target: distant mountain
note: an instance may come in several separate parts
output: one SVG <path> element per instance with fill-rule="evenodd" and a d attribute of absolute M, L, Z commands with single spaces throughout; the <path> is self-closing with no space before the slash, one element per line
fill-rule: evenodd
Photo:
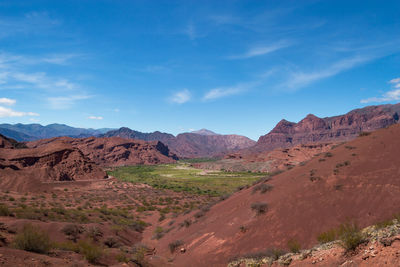
<path fill-rule="evenodd" d="M 129 129 L 129 128 L 124 127 L 117 130 L 110 131 L 103 135 L 100 136 L 105 137 L 111 137 L 115 136 L 123 138 L 140 139 L 140 140 L 151 141 L 155 140 L 160 141 L 165 144 L 175 153 L 181 158 L 210 157 L 222 154 L 226 152 L 247 148 L 254 145 L 255 141 L 243 136 L 235 135 L 219 135 L 207 130 L 201 130 L 199 131 L 203 132 L 207 131 L 207 134 L 190 133 L 183 133 L 176 136 L 176 137 L 171 134 L 158 132 L 148 133 L 143 133 Z"/>
<path fill-rule="evenodd" d="M 361 109 L 356 109 L 347 113 L 348 114 L 333 117 L 319 118 L 311 113 L 298 123 L 290 122 L 286 120 L 281 120 L 272 131 L 265 135 L 260 137 L 256 145 L 249 150 L 255 152 L 270 151 L 276 148 L 290 147 L 299 144 L 306 144 L 318 142 L 331 142 L 346 141 L 354 138 L 364 131 L 372 131 L 390 126 L 399 122 L 400 104 L 390 105 L 369 106 Z"/>
<path fill-rule="evenodd" d="M 219 135 L 214 132 L 206 129 L 201 129 L 199 130 L 190 132 L 192 133 L 202 135 Z"/>
<path fill-rule="evenodd" d="M 30 141 L 40 139 L 56 137 L 62 136 L 79 137 L 83 137 L 96 136 L 104 133 L 111 130 L 107 128 L 101 129 L 93 129 L 77 128 L 69 126 L 62 124 L 52 124 L 45 126 L 38 124 L 0 124 L 0 133 L 6 136 L 10 137 L 19 141 Z"/>

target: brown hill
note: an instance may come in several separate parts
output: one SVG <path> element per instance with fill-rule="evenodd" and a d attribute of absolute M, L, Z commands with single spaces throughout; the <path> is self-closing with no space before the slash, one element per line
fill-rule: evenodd
<path fill-rule="evenodd" d="M 400 147 L 400 125 L 394 125 L 386 129 L 382 129 L 337 147 L 312 159 L 304 165 L 299 165 L 290 170 L 275 176 L 268 182 L 273 189 L 263 194 L 254 186 L 236 193 L 226 200 L 214 205 L 206 215 L 195 220 L 192 214 L 177 220 L 178 225 L 184 219 L 193 223 L 186 223 L 187 227 L 182 227 L 172 230 L 160 240 L 157 246 L 158 254 L 167 260 L 173 258 L 173 266 L 225 266 L 230 258 L 275 247 L 285 249 L 290 238 L 297 240 L 304 249 L 315 244 L 317 235 L 350 220 L 354 220 L 362 227 L 370 225 L 387 218 L 400 211 L 400 182 L 399 175 L 400 158 L 398 154 Z M 186 249 L 186 253 L 171 255 L 167 245 L 177 240 L 182 240 Z M 254 210 L 261 210 L 258 216 Z M 265 207 L 265 214 L 261 209 Z"/>
<path fill-rule="evenodd" d="M 176 155 L 170 152 L 168 147 L 158 141 L 154 141 L 148 142 L 140 140 L 125 139 L 117 137 L 103 138 L 90 137 L 88 138 L 76 138 L 63 137 L 57 138 L 45 139 L 28 143 L 28 146 L 33 147 L 39 147 L 46 146 L 54 142 L 62 142 L 70 145 L 82 151 L 84 155 L 96 163 L 103 166 L 118 166 L 144 164 L 149 165 L 149 164 L 172 163 L 176 161 L 177 159 Z"/>
<path fill-rule="evenodd" d="M 233 151 L 247 148 L 253 146 L 256 142 L 244 136 L 236 135 L 228 135 L 210 134 L 213 132 L 203 129 L 196 133 L 184 133 L 180 134 L 175 137 L 173 135 L 159 132 L 145 133 L 138 132 L 125 127 L 116 130 L 110 131 L 103 135 L 103 137 L 111 137 L 115 136 L 123 138 L 146 140 L 144 141 L 157 140 L 165 144 L 175 153 L 181 158 L 210 157 L 220 155 L 228 151 Z"/>
<path fill-rule="evenodd" d="M 20 143 L 14 143 L 11 148 L 9 141 L 0 137 L 0 143 L 6 144 L 4 148 L 0 148 L 0 186 L 2 189 L 19 191 L 34 191 L 39 188 L 42 183 L 61 181 L 87 180 L 98 179 L 102 179 L 107 177 L 106 173 L 99 168 L 96 164 L 83 155 L 81 151 L 67 144 L 60 142 L 55 142 L 49 145 L 35 148 L 27 148 L 15 149 L 15 147 L 24 147 Z"/>
<path fill-rule="evenodd" d="M 400 104 L 389 105 L 371 106 L 354 110 L 344 115 L 324 118 L 319 118 L 311 114 L 297 123 L 281 120 L 272 131 L 265 135 L 260 137 L 255 146 L 250 149 L 251 152 L 269 151 L 278 148 L 284 148 L 299 144 L 306 144 L 318 142 L 332 142 L 347 141 L 353 139 L 362 131 L 373 131 L 399 122 Z"/>

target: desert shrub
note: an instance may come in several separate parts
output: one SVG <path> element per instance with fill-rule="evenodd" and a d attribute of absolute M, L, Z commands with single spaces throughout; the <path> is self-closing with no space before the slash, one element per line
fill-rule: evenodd
<path fill-rule="evenodd" d="M 181 227 L 186 226 L 184 227 L 189 227 L 192 223 L 192 221 L 187 219 L 185 220 L 181 223 L 178 225 Z"/>
<path fill-rule="evenodd" d="M 30 224 L 26 224 L 23 228 L 21 233 L 17 234 L 14 241 L 14 244 L 17 249 L 33 252 L 40 253 L 47 253 L 52 247 L 49 236 L 46 232 L 37 227 L 35 227 Z"/>
<path fill-rule="evenodd" d="M 174 253 L 178 247 L 182 246 L 184 244 L 182 240 L 178 240 L 174 241 L 168 244 L 169 249 L 171 253 Z"/>
<path fill-rule="evenodd" d="M 245 226 L 243 225 L 242 224 L 239 228 L 242 233 L 244 233 L 249 229 Z"/>
<path fill-rule="evenodd" d="M 139 220 L 137 221 L 135 221 L 130 224 L 129 227 L 138 232 L 141 233 L 144 231 L 147 225 L 147 223 L 143 221 Z"/>
<path fill-rule="evenodd" d="M 203 211 L 198 211 L 198 212 L 194 214 L 195 219 L 196 218 L 200 218 L 204 216 L 205 214 L 205 212 Z"/>
<path fill-rule="evenodd" d="M 369 136 L 371 133 L 372 132 L 360 132 L 359 135 L 359 137 Z"/>
<path fill-rule="evenodd" d="M 318 235 L 317 238 L 318 242 L 320 242 L 322 244 L 334 241 L 335 239 L 336 241 L 337 234 L 337 230 L 335 229 L 331 229 Z"/>
<path fill-rule="evenodd" d="M 65 225 L 62 229 L 62 232 L 69 237 L 72 241 L 76 242 L 79 237 L 80 234 L 83 233 L 84 229 L 83 227 L 76 224 L 67 224 L 69 225 Z"/>
<path fill-rule="evenodd" d="M 268 184 L 262 183 L 260 184 L 258 184 L 253 187 L 252 193 L 254 193 L 258 191 L 260 191 L 261 194 L 263 194 L 271 190 L 272 190 L 273 186 Z"/>
<path fill-rule="evenodd" d="M 107 237 L 104 242 L 105 245 L 110 248 L 117 248 L 121 246 L 121 244 L 118 239 L 117 237 L 111 236 L 109 237 Z"/>
<path fill-rule="evenodd" d="M 103 251 L 102 248 L 93 243 L 93 242 L 85 240 L 80 240 L 78 243 L 79 249 L 79 253 L 81 253 L 85 258 L 88 262 L 93 263 L 97 263 L 99 260 L 101 256 Z"/>
<path fill-rule="evenodd" d="M 290 239 L 287 243 L 288 249 L 289 247 L 290 252 L 294 253 L 298 253 L 300 251 L 301 247 L 300 243 L 296 240 L 294 239 Z"/>
<path fill-rule="evenodd" d="M 326 152 L 324 156 L 327 157 L 331 157 L 334 155 L 330 152 Z"/>
<path fill-rule="evenodd" d="M 87 233 L 88 237 L 92 239 L 94 241 L 99 241 L 97 240 L 103 236 L 103 233 L 100 228 L 96 226 L 92 226 L 87 229 Z"/>
<path fill-rule="evenodd" d="M 364 238 L 360 230 L 356 224 L 354 223 L 345 223 L 340 226 L 339 231 L 339 237 L 341 241 L 342 245 L 347 251 L 352 250 L 354 250 L 359 245 L 364 242 Z"/>
<path fill-rule="evenodd" d="M 276 260 L 278 260 L 280 256 L 284 255 L 285 253 L 284 251 L 279 249 L 272 248 L 263 251 L 251 253 L 246 254 L 238 258 L 244 258 L 260 260 L 264 258 L 270 258 L 275 261 Z"/>
<path fill-rule="evenodd" d="M 130 259 L 129 258 L 126 253 L 122 252 L 120 252 L 120 253 L 116 255 L 116 260 L 121 263 L 128 263 Z"/>
<path fill-rule="evenodd" d="M 375 224 L 375 228 L 378 229 L 380 229 L 385 228 L 394 224 L 394 223 L 393 219 L 386 219 L 388 220 L 384 220 L 379 222 Z"/>
<path fill-rule="evenodd" d="M 321 158 L 317 161 L 322 162 L 327 160 L 323 158 Z"/>
<path fill-rule="evenodd" d="M 0 216 L 10 216 L 12 214 L 8 207 L 9 206 L 7 206 L 4 204 L 0 204 Z"/>
<path fill-rule="evenodd" d="M 255 211 L 257 215 L 260 215 L 266 213 L 268 209 L 268 204 L 263 202 L 258 202 L 251 204 L 251 209 Z"/>

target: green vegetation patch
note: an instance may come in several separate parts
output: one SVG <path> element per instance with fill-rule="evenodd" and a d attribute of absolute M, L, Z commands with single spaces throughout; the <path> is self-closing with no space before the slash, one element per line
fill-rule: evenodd
<path fill-rule="evenodd" d="M 220 196 L 234 192 L 238 187 L 252 184 L 252 183 L 266 175 L 262 174 L 243 172 L 206 171 L 192 167 L 187 163 L 181 163 L 152 166 L 134 166 L 120 167 L 108 172 L 108 174 L 113 176 L 122 181 L 147 184 L 158 189 L 169 189 L 178 192 L 187 192 L 195 194 L 214 196 Z"/>

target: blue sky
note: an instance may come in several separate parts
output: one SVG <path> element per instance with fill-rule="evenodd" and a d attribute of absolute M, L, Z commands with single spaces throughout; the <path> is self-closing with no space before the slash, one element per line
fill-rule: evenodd
<path fill-rule="evenodd" d="M 284 118 L 290 121 L 298 121 L 310 113 L 322 117 L 343 114 L 353 109 L 369 105 L 398 102 L 400 98 L 400 1 L 175 1 L 81 0 L 77 1 L 1 0 L 0 5 L 0 121 L 10 123 L 64 123 L 72 126 L 97 128 L 126 126 L 136 130 L 147 132 L 158 130 L 175 134 L 195 129 L 206 128 L 219 133 L 237 133 L 255 139 L 271 130 L 277 122 Z"/>

